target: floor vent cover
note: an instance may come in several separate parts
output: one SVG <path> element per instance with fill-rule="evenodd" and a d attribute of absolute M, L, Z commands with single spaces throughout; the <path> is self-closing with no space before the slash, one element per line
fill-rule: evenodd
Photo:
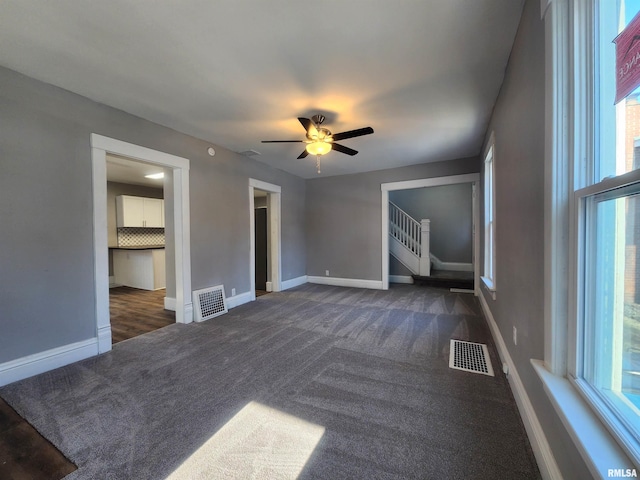
<path fill-rule="evenodd" d="M 488 353 L 487 345 L 483 344 L 475 343 L 451 339 L 450 350 L 449 367 L 460 370 L 492 376 L 494 376 L 493 370 Z"/>
<path fill-rule="evenodd" d="M 193 303 L 195 307 L 195 321 L 199 322 L 213 318 L 228 312 L 226 303 L 225 294 L 223 285 L 193 291 Z"/>

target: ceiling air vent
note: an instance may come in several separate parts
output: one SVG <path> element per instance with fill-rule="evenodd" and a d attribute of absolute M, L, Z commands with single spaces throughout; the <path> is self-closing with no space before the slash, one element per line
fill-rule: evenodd
<path fill-rule="evenodd" d="M 492 376 L 494 376 L 493 370 L 488 353 L 487 345 L 483 344 L 475 343 L 451 339 L 450 350 L 449 367 L 455 369 Z"/>
<path fill-rule="evenodd" d="M 251 149 L 246 151 L 238 152 L 242 155 L 249 157 L 254 156 L 261 155 L 261 153 L 255 150 Z"/>
<path fill-rule="evenodd" d="M 193 291 L 193 303 L 195 307 L 195 321 L 199 322 L 213 318 L 228 312 L 223 285 L 217 286 Z"/>

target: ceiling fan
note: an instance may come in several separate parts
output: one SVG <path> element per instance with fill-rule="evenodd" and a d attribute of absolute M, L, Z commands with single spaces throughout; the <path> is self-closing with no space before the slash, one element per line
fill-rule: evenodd
<path fill-rule="evenodd" d="M 334 134 L 326 128 L 321 126 L 325 120 L 325 116 L 318 114 L 311 117 L 311 119 L 300 117 L 298 119 L 306 131 L 306 140 L 270 140 L 262 141 L 262 143 L 306 143 L 306 149 L 296 158 L 300 159 L 304 158 L 309 154 L 316 155 L 316 165 L 319 174 L 320 172 L 320 156 L 328 153 L 333 150 L 352 156 L 359 152 L 334 142 L 342 140 L 374 133 L 374 131 L 371 127 L 367 127 Z"/>

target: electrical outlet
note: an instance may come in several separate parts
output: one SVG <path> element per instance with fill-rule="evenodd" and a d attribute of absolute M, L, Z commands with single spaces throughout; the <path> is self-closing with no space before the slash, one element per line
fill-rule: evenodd
<path fill-rule="evenodd" d="M 517 329 L 514 325 L 513 327 L 513 341 L 514 345 L 517 345 Z"/>
<path fill-rule="evenodd" d="M 326 276 L 329 276 L 329 270 L 326 270 L 325 273 Z"/>
<path fill-rule="evenodd" d="M 236 290 L 237 289 L 233 288 L 231 290 L 231 295 L 234 296 L 236 295 Z"/>

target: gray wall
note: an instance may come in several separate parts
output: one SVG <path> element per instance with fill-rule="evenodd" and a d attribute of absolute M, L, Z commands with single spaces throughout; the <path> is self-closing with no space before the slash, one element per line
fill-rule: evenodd
<path fill-rule="evenodd" d="M 403 264 L 392 255 L 389 255 L 389 275 L 406 276 L 412 276 L 414 273 L 410 270 Z"/>
<path fill-rule="evenodd" d="M 430 250 L 440 261 L 447 262 L 472 263 L 472 183 L 393 191 L 389 192 L 389 199 L 416 220 L 430 219 Z"/>
<path fill-rule="evenodd" d="M 527 0 L 520 25 L 487 135 L 495 131 L 496 205 L 496 274 L 497 290 L 495 302 L 483 287 L 481 293 L 488 304 L 549 442 L 557 462 L 565 478 L 592 478 L 556 414 L 539 380 L 530 363 L 530 359 L 542 359 L 544 355 L 544 308 L 543 287 L 544 219 L 545 57 L 544 24 L 540 17 L 540 1 Z M 518 345 L 513 345 L 512 329 L 515 325 L 518 333 Z"/>
<path fill-rule="evenodd" d="M 381 263 L 382 240 L 381 235 L 381 184 L 385 183 L 479 172 L 480 166 L 478 157 L 464 159 L 431 163 L 365 173 L 332 177 L 323 177 L 307 180 L 307 274 L 313 276 L 325 276 L 325 270 L 329 270 L 331 277 L 371 280 L 382 280 Z"/>
<path fill-rule="evenodd" d="M 192 280 L 193 289 L 224 283 L 227 292 L 236 287 L 238 293 L 249 291 L 250 240 L 248 181 L 250 177 L 282 186 L 282 280 L 304 275 L 306 262 L 305 221 L 305 181 L 215 145 L 216 157 L 210 157 L 206 150 L 211 143 L 191 137 L 0 67 L 0 219 L 0 270 L 3 279 L 0 295 L 0 363 L 76 342 L 96 337 L 93 255 L 93 229 L 90 134 L 95 133 L 187 158 L 191 161 L 190 180 Z"/>

